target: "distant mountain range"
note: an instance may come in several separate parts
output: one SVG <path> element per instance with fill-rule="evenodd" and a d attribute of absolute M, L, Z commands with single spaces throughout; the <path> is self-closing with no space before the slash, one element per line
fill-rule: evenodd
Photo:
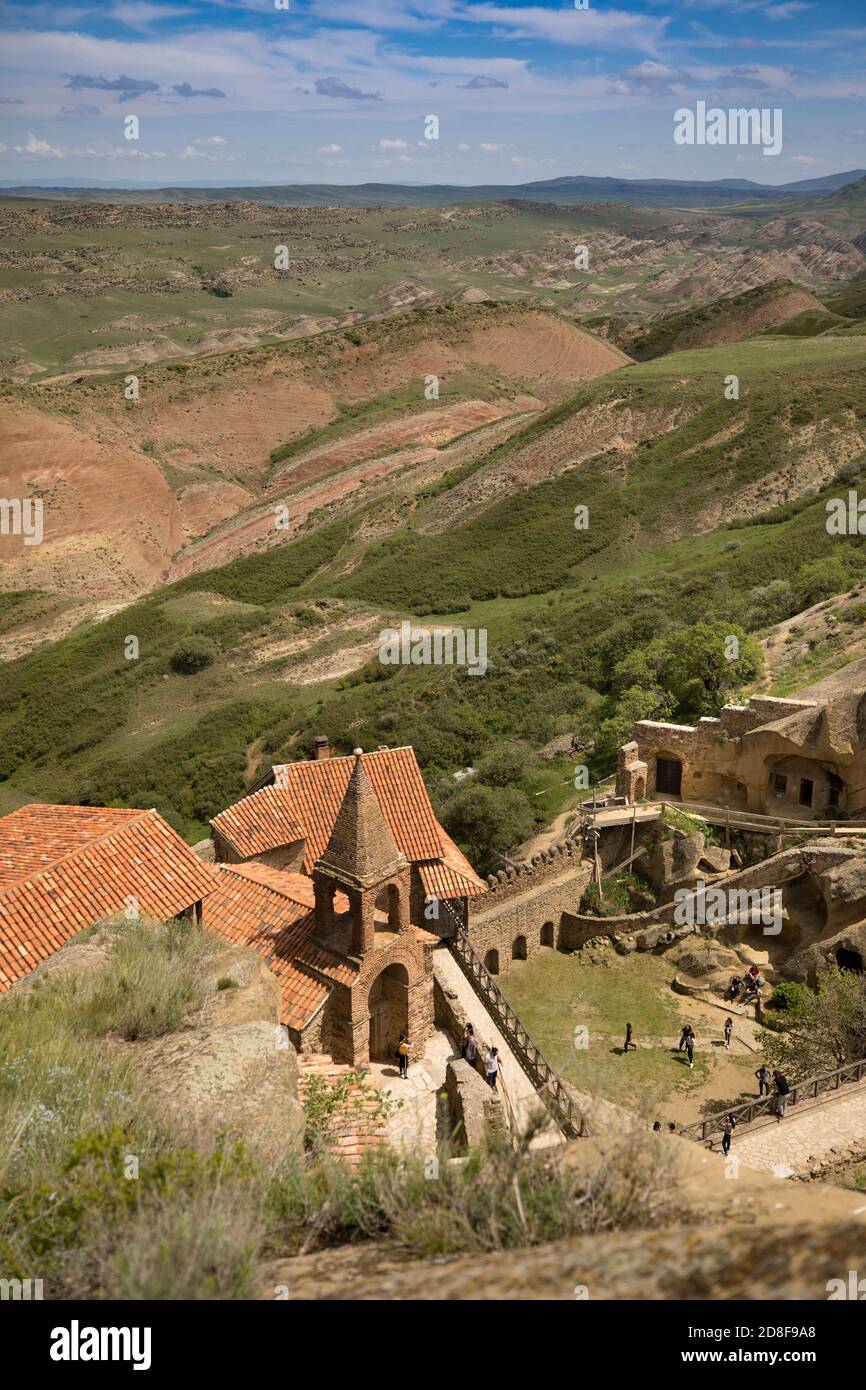
<path fill-rule="evenodd" d="M 277 206 L 432 206 L 518 199 L 565 205 L 612 201 L 650 206 L 715 207 L 755 200 L 778 201 L 814 194 L 830 194 L 865 177 L 866 170 L 859 169 L 780 185 L 764 185 L 744 178 L 713 181 L 686 181 L 667 179 L 628 180 L 607 177 L 571 176 L 520 184 L 445 185 L 365 184 L 218 185 L 197 184 L 164 188 L 141 183 L 116 186 L 78 178 L 61 182 L 49 179 L 38 185 L 0 185 L 1 196 L 113 202 L 209 202 L 252 201 Z"/>

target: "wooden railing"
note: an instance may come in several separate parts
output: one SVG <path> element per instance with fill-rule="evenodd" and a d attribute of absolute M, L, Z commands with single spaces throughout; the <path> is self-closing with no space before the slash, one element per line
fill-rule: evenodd
<path fill-rule="evenodd" d="M 548 1063 L 474 949 L 465 930 L 461 929 L 449 940 L 450 948 L 467 977 L 493 1016 L 539 1096 L 553 1116 L 562 1132 L 569 1138 L 583 1137 L 591 1132 L 585 1116 L 578 1110 L 562 1080 Z"/>
<path fill-rule="evenodd" d="M 726 1115 L 730 1113 L 738 1123 L 748 1123 L 761 1115 L 775 1113 L 779 1098 L 777 1092 L 738 1106 L 722 1110 L 704 1120 L 682 1128 L 679 1133 L 700 1142 L 706 1142 L 711 1135 L 722 1131 Z M 832 1072 L 817 1075 L 792 1086 L 787 1101 L 792 1107 L 800 1100 L 815 1099 L 826 1092 L 837 1092 L 843 1084 L 860 1082 L 866 1074 L 866 1058 L 843 1064 Z"/>

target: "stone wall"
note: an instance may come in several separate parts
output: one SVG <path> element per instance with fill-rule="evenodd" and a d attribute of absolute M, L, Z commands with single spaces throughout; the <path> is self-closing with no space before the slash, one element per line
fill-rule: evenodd
<path fill-rule="evenodd" d="M 486 1082 L 476 1068 L 461 1058 L 448 1062 L 446 1073 L 446 1089 L 453 1128 L 453 1136 L 457 1145 L 467 1148 L 477 1147 L 484 1143 L 491 1128 L 501 1130 L 506 1124 L 500 1097 Z"/>
<path fill-rule="evenodd" d="M 489 892 L 471 903 L 468 924 L 469 939 L 493 975 L 509 969 L 513 959 L 529 959 L 546 946 L 559 948 L 561 922 L 565 913 L 576 910 L 592 873 L 591 864 L 582 860 L 581 845 L 572 842 L 535 855 L 530 862 L 489 877 Z"/>
<path fill-rule="evenodd" d="M 682 766 L 681 799 L 774 814 L 801 814 L 795 798 L 793 804 L 771 790 L 770 768 L 765 759 L 769 751 L 774 761 L 795 750 L 776 735 L 777 747 L 766 749 L 743 737 L 778 719 L 815 706 L 816 702 L 755 696 L 745 706 L 726 705 L 718 718 L 701 718 L 695 725 L 680 725 L 648 720 L 639 721 L 634 727 L 634 739 L 619 750 L 616 790 L 631 801 L 640 800 L 639 789 L 648 797 L 666 794 L 657 788 L 657 764 L 659 757 L 680 762 Z M 828 805 L 828 794 L 823 782 L 815 788 L 814 810 Z M 791 779 L 791 788 L 799 787 L 799 779 Z M 809 763 L 817 769 L 819 760 L 812 758 Z"/>

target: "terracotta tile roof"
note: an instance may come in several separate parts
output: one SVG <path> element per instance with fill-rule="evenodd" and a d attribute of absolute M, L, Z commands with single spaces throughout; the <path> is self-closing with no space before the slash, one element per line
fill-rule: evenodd
<path fill-rule="evenodd" d="M 303 839 L 305 832 L 291 813 L 284 793 L 274 786 L 267 786 L 231 806 L 212 819 L 211 824 L 236 852 L 245 858 Z"/>
<path fill-rule="evenodd" d="M 100 838 L 143 813 L 137 810 L 42 804 L 30 804 L 0 819 L 0 889 L 51 866 L 93 841 Z"/>
<path fill-rule="evenodd" d="M 264 955 L 280 984 L 283 1000 L 281 1022 L 299 1030 L 314 1016 L 329 994 L 330 984 L 310 972 L 315 971 L 333 981 L 351 983 L 357 973 L 354 967 L 327 952 L 309 939 L 314 926 L 311 880 L 302 875 L 288 873 L 259 864 L 217 865 L 217 885 L 204 904 L 204 925 L 233 944 L 250 946 Z M 342 894 L 335 895 L 335 907 L 338 912 L 348 909 L 348 902 Z"/>
<path fill-rule="evenodd" d="M 362 753 L 361 763 L 375 794 L 397 847 L 411 861 L 439 858 L 440 854 L 440 832 L 412 747 Z M 274 766 L 275 786 L 285 792 L 287 814 L 302 826 L 306 840 L 304 867 L 308 873 L 325 850 L 347 790 L 356 759 L 352 756 L 340 757 Z"/>
<path fill-rule="evenodd" d="M 214 871 L 201 861 L 156 811 L 32 805 L 0 819 L 0 857 L 7 874 L 0 892 L 0 991 L 4 991 L 54 953 L 83 928 L 121 913 L 133 898 L 141 914 L 167 920 L 208 895 L 214 886 Z M 14 882 L 9 877 L 16 864 L 21 876 Z"/>
<path fill-rule="evenodd" d="M 440 825 L 438 827 L 440 834 L 440 859 L 436 862 L 419 865 L 419 872 L 427 895 L 445 898 L 454 897 L 475 897 L 487 891 L 487 886 L 474 870 L 469 862 Z"/>

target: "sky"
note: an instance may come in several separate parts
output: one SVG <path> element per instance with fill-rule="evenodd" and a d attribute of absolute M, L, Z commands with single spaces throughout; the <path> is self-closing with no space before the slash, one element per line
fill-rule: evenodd
<path fill-rule="evenodd" d="M 866 166 L 866 6 L 862 0 L 559 0 L 243 0 L 81 0 L 0 2 L 0 181 L 30 183 L 68 179 L 167 184 L 218 183 L 514 183 L 578 174 L 638 178 L 745 178 L 777 184 Z M 713 106 L 782 109 L 782 152 L 766 157 L 759 146 L 676 144 L 674 113 L 700 101 Z M 127 138 L 129 115 L 138 120 L 138 139 Z M 438 139 L 426 139 L 432 115 L 438 120 Z"/>

